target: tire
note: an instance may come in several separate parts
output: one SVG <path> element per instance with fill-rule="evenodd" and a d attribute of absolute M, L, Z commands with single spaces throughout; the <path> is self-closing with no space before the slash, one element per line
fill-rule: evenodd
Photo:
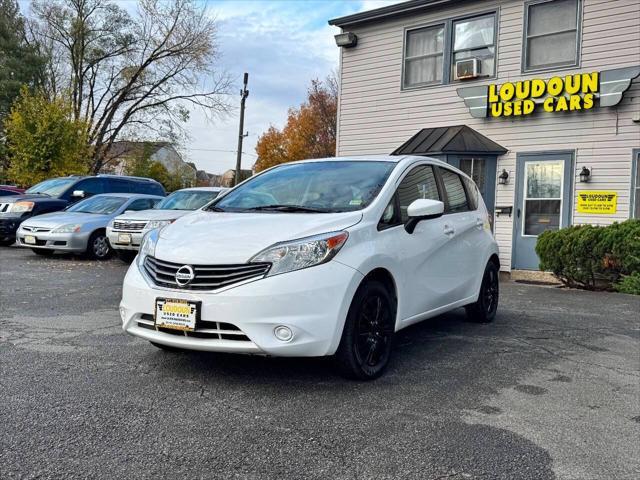
<path fill-rule="evenodd" d="M 185 350 L 179 348 L 173 347 L 150 341 L 151 344 L 157 348 L 165 351 L 172 352 L 184 352 Z"/>
<path fill-rule="evenodd" d="M 13 237 L 6 237 L 4 238 L 0 238 L 0 246 L 7 247 L 11 246 L 17 240 Z"/>
<path fill-rule="evenodd" d="M 97 231 L 92 233 L 87 243 L 87 247 L 86 254 L 89 258 L 99 260 L 106 260 L 110 258 L 113 253 L 113 250 L 104 231 Z"/>
<path fill-rule="evenodd" d="M 348 312 L 340 343 L 334 358 L 337 367 L 340 373 L 347 378 L 359 380 L 372 380 L 380 376 L 387 366 L 391 355 L 395 328 L 396 304 L 391 294 L 383 283 L 371 280 L 361 285 L 357 291 Z"/>
<path fill-rule="evenodd" d="M 493 262 L 489 262 L 485 268 L 478 298 L 476 302 L 465 307 L 468 318 L 473 322 L 482 323 L 488 323 L 493 321 L 497 311 L 499 300 L 499 275 L 497 266 Z"/>
<path fill-rule="evenodd" d="M 36 254 L 40 256 L 46 257 L 50 257 L 53 256 L 54 252 L 53 250 L 43 249 L 32 248 L 31 250 Z"/>
<path fill-rule="evenodd" d="M 132 262 L 137 254 L 138 253 L 134 251 L 120 250 L 115 250 L 116 256 L 123 262 L 127 264 L 133 263 Z"/>

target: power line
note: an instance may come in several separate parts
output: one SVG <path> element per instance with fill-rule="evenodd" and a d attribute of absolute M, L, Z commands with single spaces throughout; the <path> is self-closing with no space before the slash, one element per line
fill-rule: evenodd
<path fill-rule="evenodd" d="M 192 151 L 199 151 L 214 152 L 233 153 L 237 153 L 237 150 L 229 150 L 215 149 L 197 148 L 187 147 L 183 147 L 184 149 Z M 257 158 L 258 156 L 259 155 L 249 152 L 242 151 L 244 152 L 241 152 L 245 155 L 249 155 L 253 156 Z"/>

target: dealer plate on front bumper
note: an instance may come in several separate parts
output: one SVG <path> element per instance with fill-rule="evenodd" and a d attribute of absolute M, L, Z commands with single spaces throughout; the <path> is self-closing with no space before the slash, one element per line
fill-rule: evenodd
<path fill-rule="evenodd" d="M 199 316 L 200 302 L 195 302 L 179 299 L 157 298 L 155 308 L 155 326 L 158 327 L 186 331 L 194 331 L 197 319 Z"/>
<path fill-rule="evenodd" d="M 26 235 L 24 238 L 24 243 L 28 244 L 32 244 L 35 245 L 37 242 L 37 240 L 35 236 L 30 235 Z"/>
<path fill-rule="evenodd" d="M 121 244 L 130 244 L 132 239 L 131 234 L 118 234 L 118 243 Z"/>

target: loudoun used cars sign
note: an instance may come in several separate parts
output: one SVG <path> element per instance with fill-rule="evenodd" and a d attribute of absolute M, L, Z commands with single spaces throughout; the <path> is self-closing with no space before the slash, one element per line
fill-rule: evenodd
<path fill-rule="evenodd" d="M 530 79 L 514 82 L 459 88 L 457 92 L 469 109 L 472 116 L 479 118 L 493 117 L 527 116 L 539 111 L 551 113 L 571 111 L 587 110 L 597 106 L 612 106 L 619 103 L 624 92 L 629 88 L 632 79 L 640 75 L 640 66 L 596 72 L 580 73 L 563 76 L 555 76 L 548 79 Z"/>

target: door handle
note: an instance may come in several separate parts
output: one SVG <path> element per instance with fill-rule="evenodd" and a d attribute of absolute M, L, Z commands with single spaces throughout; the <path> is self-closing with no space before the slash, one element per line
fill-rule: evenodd
<path fill-rule="evenodd" d="M 517 210 L 517 218 L 520 218 L 521 214 L 521 210 L 519 207 Z"/>
<path fill-rule="evenodd" d="M 476 226 L 479 227 L 484 227 L 484 221 L 481 217 L 477 217 L 476 220 Z"/>
<path fill-rule="evenodd" d="M 455 234 L 455 228 L 449 225 L 445 225 L 444 228 L 444 234 L 448 236 L 451 236 Z"/>

